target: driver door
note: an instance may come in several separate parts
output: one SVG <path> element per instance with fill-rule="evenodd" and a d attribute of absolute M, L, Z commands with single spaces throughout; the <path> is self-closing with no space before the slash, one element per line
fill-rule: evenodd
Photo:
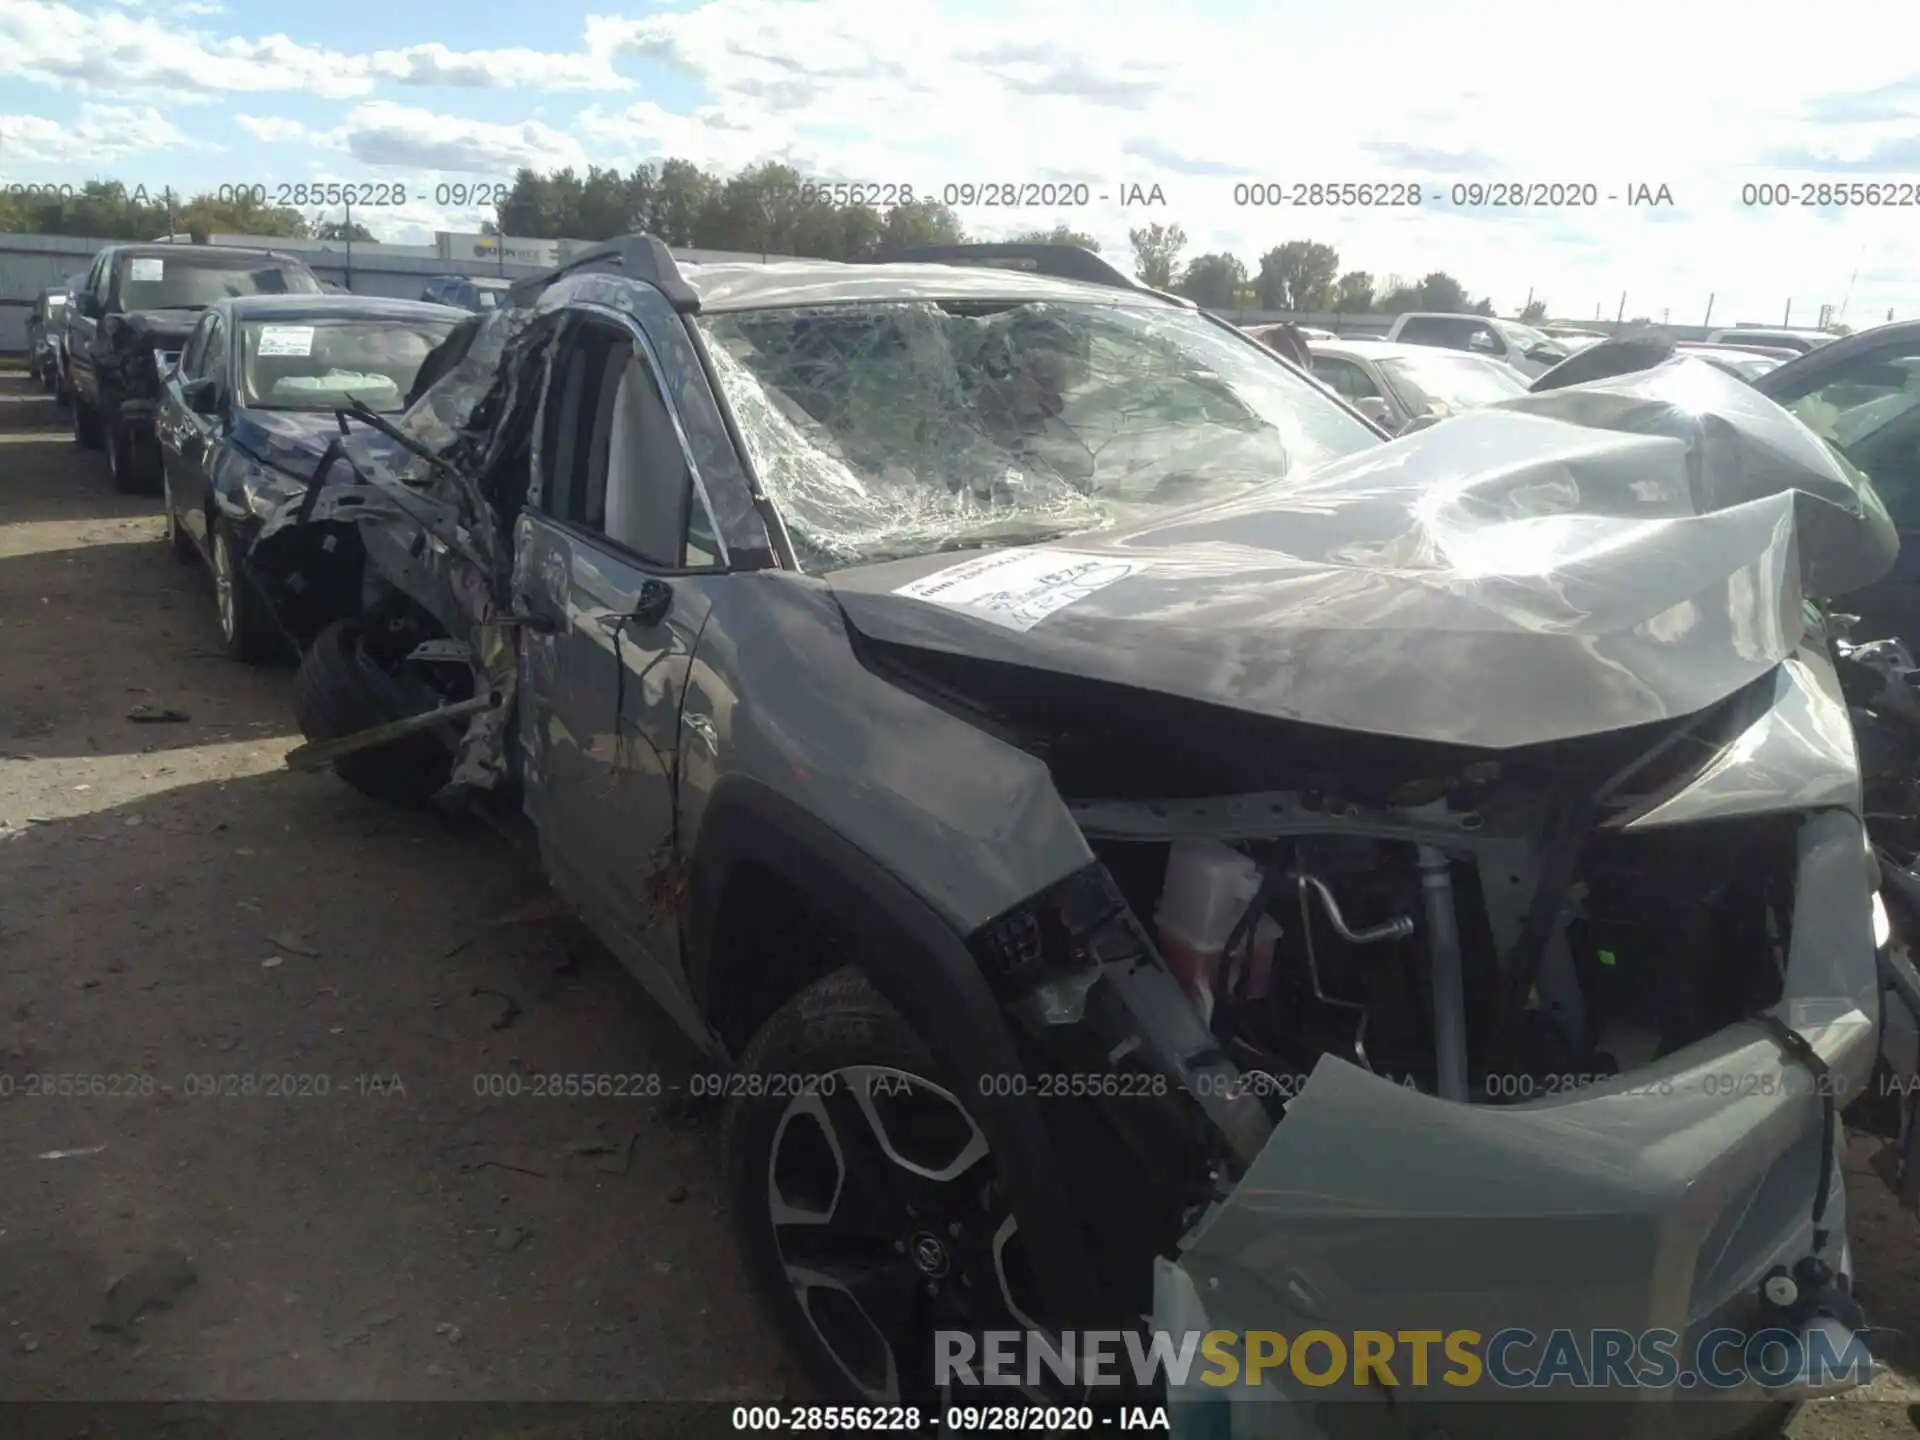
<path fill-rule="evenodd" d="M 710 609 L 707 589 L 720 571 L 711 520 L 697 499 L 692 462 L 659 382 L 653 354 L 640 329 L 625 318 L 595 312 L 574 317 L 555 345 L 539 419 L 534 484 L 516 528 L 515 609 L 522 617 L 520 722 L 527 812 L 537 828 L 544 865 L 555 888 L 690 1034 L 706 1030 L 682 970 L 675 894 L 680 710 L 694 647 Z"/>

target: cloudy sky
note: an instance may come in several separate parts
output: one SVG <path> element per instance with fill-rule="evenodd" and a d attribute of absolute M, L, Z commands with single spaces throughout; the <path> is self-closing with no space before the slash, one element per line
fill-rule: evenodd
<path fill-rule="evenodd" d="M 1581 7 L 1491 0 L 1306 5 L 1292 0 L 1016 5 L 1000 0 L 675 0 L 665 3 L 563 0 L 505 6 L 386 0 L 0 0 L 0 184 L 73 183 L 110 176 L 154 189 L 337 180 L 405 182 L 411 203 L 361 218 L 383 238 L 414 243 L 436 228 L 475 230 L 480 213 L 433 202 L 443 184 L 508 181 L 514 170 L 683 156 L 721 170 L 778 157 L 817 177 L 916 185 L 1085 180 L 1090 202 L 1064 210 L 960 209 L 968 229 L 982 236 L 1066 220 L 1124 255 L 1128 228 L 1155 219 L 1184 226 L 1193 252 L 1229 248 L 1248 261 L 1286 239 L 1320 239 L 1378 278 L 1445 269 L 1510 312 L 1536 292 L 1561 319 L 1616 313 L 1698 322 L 1713 294 L 1715 321 L 1812 322 L 1827 303 L 1856 325 L 1920 311 L 1920 3 L 1871 0 L 1823 10 L 1711 0 Z M 1425 203 L 1413 210 L 1236 206 L 1237 185 L 1342 181 L 1419 183 Z M 1743 205 L 1743 186 L 1824 181 L 1880 187 L 1905 207 Z M 1452 207 L 1453 186 L 1502 182 L 1594 186 L 1594 207 Z M 1123 186 L 1160 187 L 1165 206 L 1121 208 Z M 1629 192 L 1667 186 L 1671 207 L 1629 207 Z"/>

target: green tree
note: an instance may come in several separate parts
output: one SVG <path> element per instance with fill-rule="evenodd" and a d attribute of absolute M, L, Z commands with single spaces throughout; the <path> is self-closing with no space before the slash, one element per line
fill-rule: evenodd
<path fill-rule="evenodd" d="M 1333 303 L 1338 265 L 1338 251 L 1320 242 L 1291 241 L 1274 248 L 1261 257 L 1256 285 L 1262 308 L 1305 313 L 1328 309 Z"/>
<path fill-rule="evenodd" d="M 1089 234 L 1075 230 L 1064 224 L 1058 224 L 1051 228 L 1030 230 L 1011 237 L 1012 243 L 1062 245 L 1073 246 L 1098 253 L 1102 250 L 1099 241 Z"/>
<path fill-rule="evenodd" d="M 1130 230 L 1129 239 L 1135 258 L 1137 276 L 1147 286 L 1164 291 L 1173 288 L 1180 257 L 1187 243 L 1187 234 L 1179 225 L 1168 226 L 1157 222 L 1146 227 Z"/>
<path fill-rule="evenodd" d="M 1335 289 L 1334 308 L 1340 314 L 1364 314 L 1371 310 L 1374 304 L 1374 277 L 1367 271 L 1351 271 L 1340 276 Z"/>
<path fill-rule="evenodd" d="M 1206 309 L 1233 309 L 1237 295 L 1249 280 L 1244 264 L 1235 256 L 1223 252 L 1198 256 L 1188 264 L 1177 288 L 1180 293 Z"/>
<path fill-rule="evenodd" d="M 312 229 L 313 238 L 325 241 L 361 243 L 375 243 L 375 237 L 366 227 L 358 222 L 326 222 Z"/>
<path fill-rule="evenodd" d="M 1547 305 L 1543 300 L 1535 299 L 1524 306 L 1517 316 L 1521 322 L 1531 325 L 1536 325 L 1543 322 L 1547 316 Z"/>
<path fill-rule="evenodd" d="M 1444 313 L 1470 313 L 1466 289 L 1459 281 L 1444 272 L 1435 271 L 1425 276 L 1419 283 L 1420 310 Z"/>

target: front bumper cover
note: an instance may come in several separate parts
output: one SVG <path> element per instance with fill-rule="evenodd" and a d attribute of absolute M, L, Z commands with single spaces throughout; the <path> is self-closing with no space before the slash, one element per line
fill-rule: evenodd
<path fill-rule="evenodd" d="M 1781 1323 L 1760 1298 L 1763 1279 L 1816 1250 L 1838 1274 L 1848 1274 L 1844 1192 L 1832 1116 L 1869 1082 L 1878 1047 L 1879 996 L 1860 818 L 1841 809 L 1813 812 L 1800 827 L 1796 908 L 1783 999 L 1770 1014 L 1809 1043 L 1815 1065 L 1794 1058 L 1768 1024 L 1741 1023 L 1618 1079 L 1515 1107 L 1451 1104 L 1325 1057 L 1236 1188 L 1201 1220 L 1178 1261 L 1161 1261 L 1153 1325 L 1164 1331 L 1478 1331 L 1674 1331 L 1681 1356 L 1717 1326 L 1756 1332 Z M 1446 1430 L 1461 1401 L 1602 1399 L 1634 1402 L 1554 1421 L 1555 1432 L 1712 1438 L 1736 1434 L 1782 1402 L 1805 1398 L 1788 1387 L 1717 1391 L 1707 1404 L 1644 1404 L 1699 1397 L 1690 1389 L 1503 1390 L 1488 1380 L 1465 1388 L 1441 1383 L 1437 1364 L 1421 1388 L 1400 1368 L 1388 1434 L 1421 1434 L 1414 1414 Z M 1168 1391 L 1189 1420 L 1175 1432 L 1317 1436 L 1346 1432 L 1315 1416 L 1340 1400 L 1382 1399 L 1381 1387 L 1306 1388 L 1285 1372 L 1267 1372 L 1258 1386 L 1189 1384 Z M 1532 1405 L 1477 1405 L 1472 1434 L 1538 1434 L 1542 1414 Z M 1196 1421 L 1225 1401 L 1235 1413 L 1228 1433 Z M 1815 1199 L 1825 1181 L 1827 1198 L 1816 1236 Z"/>

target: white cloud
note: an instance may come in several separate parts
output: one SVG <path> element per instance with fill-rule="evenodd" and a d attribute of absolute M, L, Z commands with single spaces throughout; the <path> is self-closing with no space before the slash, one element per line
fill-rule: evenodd
<path fill-rule="evenodd" d="M 235 123 L 255 139 L 269 143 L 281 143 L 300 139 L 308 134 L 306 127 L 298 122 L 278 117 L 258 117 L 247 114 L 236 114 L 233 118 Z"/>
<path fill-rule="evenodd" d="M 1920 312 L 1920 268 L 1910 244 L 1915 209 L 1847 213 L 1742 209 L 1740 184 L 1800 173 L 1867 179 L 1920 175 L 1920 61 L 1895 42 L 1849 51 L 1842 84 L 1782 74 L 1777 56 L 1804 53 L 1820 31 L 1800 10 L 1716 1 L 1625 0 L 1602 11 L 1540 5 L 1537 0 L 1469 0 L 1461 6 L 1245 7 L 1207 0 L 1168 10 L 1063 0 L 1039 9 L 1005 0 L 714 0 L 636 18 L 596 14 L 552 46 L 457 50 L 439 42 L 355 51 L 344 28 L 327 44 L 256 33 L 240 16 L 182 24 L 197 8 L 135 0 L 114 6 L 0 0 L 0 83 L 15 79 L 153 106 L 198 102 L 258 113 L 280 94 L 355 102 L 345 117 L 304 126 L 254 113 L 229 115 L 233 143 L 305 141 L 316 160 L 391 177 L 445 172 L 505 180 L 515 168 L 622 164 L 675 154 L 721 170 L 779 158 L 817 177 L 911 184 L 938 197 L 945 185 L 1084 178 L 1086 207 L 961 209 L 964 223 L 985 236 L 1068 221 L 1125 258 L 1128 228 L 1158 219 L 1183 225 L 1193 254 L 1229 246 L 1252 268 L 1263 250 L 1290 239 L 1321 239 L 1340 248 L 1343 267 L 1416 275 L 1440 268 L 1511 310 L 1533 289 L 1570 315 L 1604 309 L 1688 318 L 1716 294 L 1715 319 L 1776 319 L 1791 295 L 1797 318 L 1851 293 L 1851 306 Z M 1604 202 L 1589 209 L 1455 210 L 1431 202 L 1458 181 L 1591 182 L 1604 197 L 1640 183 L 1669 185 L 1680 215 Z M 1420 181 L 1425 204 L 1409 211 L 1235 205 L 1236 182 Z M 395 101 L 433 86 L 499 91 L 478 123 Z M 1910 0 L 1871 0 L 1848 9 L 1849 34 L 1913 35 Z M 698 82 L 699 104 L 677 110 L 620 72 L 664 63 Z M 1160 185 L 1166 207 L 1122 210 L 1115 198 L 1125 184 Z M 550 98 L 572 93 L 592 101 L 567 115 Z M 488 38 L 478 14 L 462 38 Z"/>
<path fill-rule="evenodd" d="M 631 85 L 597 56 L 510 49 L 458 53 L 437 42 L 359 54 L 299 43 L 284 35 L 224 39 L 172 29 L 160 19 L 113 9 L 86 11 L 40 0 L 0 0 L 0 75 L 113 96 L 163 93 L 175 101 L 204 99 L 221 93 L 302 92 L 331 100 L 369 96 L 381 83 L 491 88 L 531 87 L 549 90 L 618 90 Z M 212 14 L 218 11 L 190 10 L 173 13 Z"/>
<path fill-rule="evenodd" d="M 154 107 L 130 107 L 88 103 L 82 105 L 74 122 L 61 122 L 25 115 L 0 116 L 0 152 L 16 163 L 73 165 L 117 160 L 135 154 L 179 148 L 189 144 L 186 136 Z"/>
<path fill-rule="evenodd" d="M 520 167 L 548 170 L 569 166 L 584 169 L 587 155 L 575 138 L 540 121 L 530 119 L 514 124 L 471 121 L 380 100 L 356 107 L 339 127 L 316 138 L 325 146 L 343 151 L 368 166 L 452 172 L 507 180 Z"/>

